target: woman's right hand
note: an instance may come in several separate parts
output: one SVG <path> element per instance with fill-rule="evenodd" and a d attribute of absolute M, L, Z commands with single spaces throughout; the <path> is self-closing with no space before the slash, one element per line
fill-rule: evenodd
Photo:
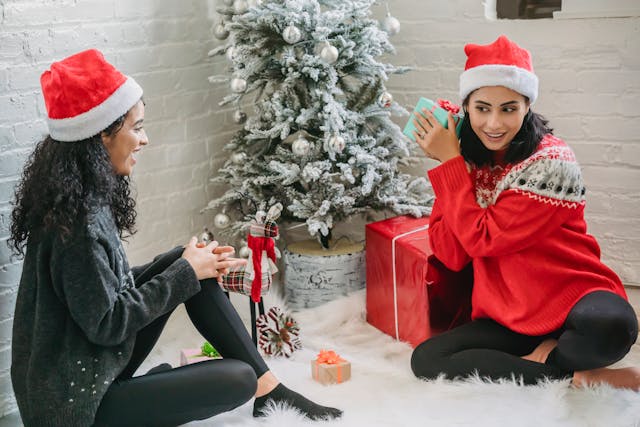
<path fill-rule="evenodd" d="M 223 276 L 232 268 L 246 265 L 247 259 L 232 258 L 231 256 L 234 252 L 233 248 L 229 246 L 219 246 L 218 242 L 214 240 L 205 246 L 198 245 L 196 237 L 192 237 L 186 247 L 181 257 L 187 260 L 193 269 L 198 280 L 213 278 L 217 278 L 220 282 Z"/>

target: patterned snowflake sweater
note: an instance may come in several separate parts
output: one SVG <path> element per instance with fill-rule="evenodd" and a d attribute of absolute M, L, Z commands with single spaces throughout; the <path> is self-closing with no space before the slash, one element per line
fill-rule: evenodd
<path fill-rule="evenodd" d="M 430 222 L 430 242 L 434 255 L 452 270 L 459 270 L 473 260 L 474 284 L 472 300 L 472 315 L 473 319 L 490 318 L 514 331 L 529 335 L 544 335 L 561 327 L 570 310 L 581 297 L 596 290 L 612 291 L 626 299 L 626 294 L 618 276 L 600 261 L 600 249 L 595 239 L 588 234 L 584 218 L 585 192 L 579 166 L 571 149 L 561 140 L 550 134 L 544 137 L 535 153 L 521 162 L 476 168 L 469 173 L 462 155 L 450 160 L 429 171 L 429 175 L 436 197 Z"/>

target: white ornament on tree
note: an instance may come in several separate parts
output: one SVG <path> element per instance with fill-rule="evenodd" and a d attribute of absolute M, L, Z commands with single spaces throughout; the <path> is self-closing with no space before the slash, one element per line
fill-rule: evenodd
<path fill-rule="evenodd" d="M 247 87 L 247 82 L 245 79 L 239 78 L 233 78 L 231 81 L 231 90 L 236 93 L 244 93 Z"/>
<path fill-rule="evenodd" d="M 342 153 L 346 145 L 344 138 L 339 135 L 335 134 L 329 138 L 329 146 L 331 150 L 337 153 Z"/>
<path fill-rule="evenodd" d="M 237 152 L 239 153 L 233 153 L 230 158 L 231 158 L 231 161 L 235 164 L 240 164 L 244 163 L 247 157 L 246 153 L 242 152 Z"/>
<path fill-rule="evenodd" d="M 284 29 L 283 34 L 283 38 L 287 43 L 292 44 L 299 42 L 302 36 L 301 32 L 297 27 L 293 25 L 289 25 Z"/>
<path fill-rule="evenodd" d="M 229 216 L 223 213 L 220 213 L 215 215 L 214 220 L 214 226 L 219 229 L 223 229 L 228 227 L 230 223 L 230 219 Z"/>
<path fill-rule="evenodd" d="M 217 39 L 222 40 L 223 40 L 229 37 L 229 32 L 226 28 L 224 22 L 219 22 L 214 28 L 214 35 Z"/>
<path fill-rule="evenodd" d="M 248 3 L 250 8 L 255 7 L 261 6 L 262 4 L 262 0 L 249 0 Z"/>
<path fill-rule="evenodd" d="M 228 60 L 233 62 L 234 60 L 234 56 L 236 52 L 236 48 L 233 46 L 231 46 L 227 48 L 226 52 L 226 56 Z"/>
<path fill-rule="evenodd" d="M 292 151 L 295 155 L 300 156 L 306 156 L 310 152 L 311 146 L 310 142 L 302 136 L 299 136 L 292 144 Z"/>
<path fill-rule="evenodd" d="M 382 29 L 387 33 L 392 36 L 398 34 L 400 31 L 400 24 L 399 20 L 394 17 L 389 13 L 385 18 L 382 23 Z"/>
<path fill-rule="evenodd" d="M 233 119 L 235 123 L 240 124 L 242 124 L 246 122 L 247 118 L 247 114 L 244 112 L 240 110 L 236 110 L 233 115 Z"/>
<path fill-rule="evenodd" d="M 381 94 L 379 98 L 378 103 L 381 107 L 387 108 L 391 107 L 391 106 L 393 102 L 393 95 L 390 93 L 385 91 Z"/>
<path fill-rule="evenodd" d="M 235 0 L 234 5 L 234 10 L 236 14 L 244 14 L 249 9 L 249 5 L 247 1 L 245 0 Z"/>
<path fill-rule="evenodd" d="M 332 64 L 336 62 L 339 56 L 339 52 L 337 48 L 327 43 L 325 47 L 323 47 L 321 51 L 320 56 L 323 60 L 330 64 Z"/>
<path fill-rule="evenodd" d="M 248 258 L 251 253 L 251 251 L 248 246 L 242 246 L 239 250 L 238 255 L 243 258 Z"/>

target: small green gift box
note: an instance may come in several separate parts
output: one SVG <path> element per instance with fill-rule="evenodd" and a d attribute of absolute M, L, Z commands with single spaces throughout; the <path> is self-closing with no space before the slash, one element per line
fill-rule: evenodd
<path fill-rule="evenodd" d="M 452 111 L 456 125 L 456 134 L 459 138 L 463 119 L 463 115 L 460 111 L 460 107 L 444 99 L 438 99 L 435 102 L 427 98 L 421 97 L 415 107 L 403 131 L 405 135 L 415 142 L 415 138 L 413 133 L 416 129 L 414 121 L 418 113 L 424 115 L 422 110 L 425 109 L 432 112 L 437 121 L 446 128 L 448 128 L 448 111 Z"/>

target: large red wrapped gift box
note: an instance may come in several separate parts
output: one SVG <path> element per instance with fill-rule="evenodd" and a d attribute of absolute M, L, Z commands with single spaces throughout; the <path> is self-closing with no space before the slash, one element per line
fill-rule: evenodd
<path fill-rule="evenodd" d="M 460 272 L 454 272 L 446 268 L 433 254 L 428 241 L 428 217 L 418 218 L 407 216 L 399 216 L 366 225 L 366 299 L 367 321 L 385 333 L 399 340 L 407 342 L 414 347 L 434 335 L 469 321 L 471 309 L 471 295 L 472 273 L 470 265 Z"/>

